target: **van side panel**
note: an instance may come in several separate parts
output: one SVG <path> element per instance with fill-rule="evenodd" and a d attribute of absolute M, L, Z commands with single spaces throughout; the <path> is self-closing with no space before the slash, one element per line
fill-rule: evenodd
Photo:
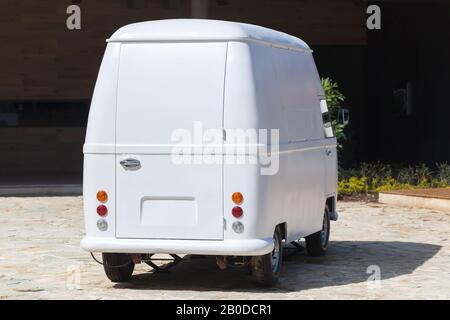
<path fill-rule="evenodd" d="M 315 85 L 315 88 L 317 96 L 321 97 L 325 97 L 325 93 L 322 86 L 320 76 L 316 65 L 313 57 L 313 53 L 309 53 L 305 55 L 305 61 L 307 61 L 307 64 L 310 70 L 309 71 L 309 75 L 310 73 L 312 83 Z"/>
<path fill-rule="evenodd" d="M 337 145 L 337 141 L 335 137 L 330 138 L 326 138 L 324 131 L 322 134 L 326 142 L 328 152 L 326 154 L 325 160 L 326 172 L 325 193 L 326 197 L 334 197 L 336 202 L 337 193 L 338 175 L 338 166 Z M 308 66 L 310 66 L 310 70 L 311 78 L 316 85 L 317 95 L 318 99 L 325 99 L 325 94 L 321 84 L 320 78 L 312 54 L 305 55 L 305 59 L 308 60 Z"/>
<path fill-rule="evenodd" d="M 117 89 L 118 73 L 121 45 L 120 43 L 109 43 L 107 47 L 102 61 L 90 107 L 85 142 L 85 148 L 102 152 L 106 150 L 114 154 L 115 134 L 116 126 L 115 121 L 116 107 Z"/>
<path fill-rule="evenodd" d="M 324 162 L 325 144 L 316 82 L 317 76 L 311 74 L 310 58 L 307 53 L 271 47 L 262 44 L 230 42 L 228 48 L 228 57 L 226 83 L 224 123 L 226 131 L 235 128 L 252 129 L 278 129 L 280 140 L 278 173 L 271 175 L 261 175 L 261 168 L 260 164 L 252 165 L 230 165 L 226 163 L 224 167 L 224 215 L 229 222 L 234 221 L 230 215 L 232 204 L 228 200 L 232 192 L 245 190 L 244 216 L 241 221 L 249 228 L 239 237 L 257 237 L 261 238 L 272 236 L 275 226 L 280 223 L 287 223 L 288 240 L 292 241 L 320 230 L 322 222 L 325 202 L 324 190 L 325 178 Z M 238 237 L 229 231 L 225 236 Z M 226 144 L 233 142 L 227 140 Z"/>
<path fill-rule="evenodd" d="M 117 76 L 119 66 L 120 48 L 120 43 L 109 43 L 107 47 L 102 62 L 95 87 L 89 114 L 87 130 L 84 147 L 83 192 L 83 200 L 86 232 L 90 237 L 101 238 L 108 238 L 115 237 L 115 156 L 114 152 L 115 148 L 115 123 Z M 100 190 L 107 191 L 108 196 L 108 200 L 106 204 L 108 208 L 108 214 L 105 218 L 108 224 L 107 231 L 100 231 L 97 227 L 97 221 L 99 218 L 96 209 L 99 204 L 95 194 Z"/>
<path fill-rule="evenodd" d="M 115 154 L 103 154 L 85 153 L 84 157 L 83 180 L 83 199 L 86 234 L 91 237 L 100 238 L 108 238 L 115 237 L 116 218 L 115 203 L 116 196 L 115 193 Z M 108 209 L 107 216 L 103 218 L 108 224 L 108 228 L 104 231 L 100 231 L 97 226 L 97 222 L 100 218 L 96 211 L 97 206 L 100 204 L 96 197 L 96 193 L 100 190 L 106 191 L 108 195 L 108 200 L 105 204 Z"/>
<path fill-rule="evenodd" d="M 259 214 L 264 203 L 260 201 L 258 189 L 259 183 L 259 166 L 250 164 L 230 164 L 225 157 L 224 172 L 224 218 L 226 222 L 226 227 L 224 233 L 224 239 L 234 239 L 257 238 L 262 234 L 259 230 L 261 225 L 265 224 L 265 217 Z M 258 122 L 255 86 L 252 63 L 249 45 L 243 42 L 229 42 L 228 47 L 226 73 L 224 103 L 224 128 L 227 133 L 227 138 L 224 144 L 226 150 L 228 145 L 233 144 L 230 134 L 234 128 L 244 130 L 258 128 Z M 237 191 L 241 192 L 244 196 L 244 201 L 241 206 L 244 212 L 243 216 L 239 219 L 244 225 L 244 233 L 238 234 L 232 230 L 232 223 L 237 220 L 231 214 L 234 205 L 231 199 L 232 193 Z M 268 236 L 272 239 L 272 233 Z"/>

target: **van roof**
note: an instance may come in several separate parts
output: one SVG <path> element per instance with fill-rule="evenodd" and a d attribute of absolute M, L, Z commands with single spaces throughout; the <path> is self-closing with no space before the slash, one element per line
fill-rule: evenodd
<path fill-rule="evenodd" d="M 107 41 L 110 42 L 128 42 L 153 41 L 157 42 L 164 41 L 227 41 L 231 40 L 242 41 L 254 41 L 266 43 L 277 46 L 307 51 L 311 51 L 308 45 L 300 39 L 282 32 L 259 26 L 249 24 L 234 22 L 216 20 L 196 19 L 168 19 L 134 23 L 123 27 L 116 31 Z"/>

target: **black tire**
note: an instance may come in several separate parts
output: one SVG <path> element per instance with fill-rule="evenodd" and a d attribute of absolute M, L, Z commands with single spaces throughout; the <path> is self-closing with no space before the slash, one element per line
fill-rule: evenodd
<path fill-rule="evenodd" d="M 134 270 L 134 264 L 129 255 L 121 253 L 104 253 L 102 254 L 104 270 L 107 277 L 113 282 L 124 282 L 129 281 L 131 277 Z"/>
<path fill-rule="evenodd" d="M 279 275 L 280 275 L 283 258 L 283 247 L 281 229 L 277 227 L 274 233 L 274 238 L 275 246 L 273 251 L 265 255 L 252 257 L 251 264 L 251 273 L 254 281 L 264 286 L 274 286 L 278 281 Z M 276 264 L 272 264 L 273 260 Z M 274 260 L 276 257 L 276 262 Z"/>
<path fill-rule="evenodd" d="M 305 238 L 306 245 L 306 249 L 309 255 L 314 256 L 321 256 L 325 254 L 327 250 L 328 246 L 330 231 L 330 223 L 329 212 L 328 207 L 325 207 L 325 210 L 323 218 L 322 230 L 319 231 L 306 237 Z"/>

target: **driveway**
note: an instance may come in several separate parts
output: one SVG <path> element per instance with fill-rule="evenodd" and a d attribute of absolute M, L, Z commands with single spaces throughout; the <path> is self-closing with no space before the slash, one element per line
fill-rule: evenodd
<path fill-rule="evenodd" d="M 89 254 L 79 249 L 79 242 L 83 235 L 82 197 L 46 197 L 42 198 L 0 198 L 0 299 L 213 299 L 450 299 L 450 213 L 392 207 L 375 203 L 340 202 L 338 208 L 340 215 L 339 221 L 332 223 L 330 249 L 325 257 L 311 258 L 303 251 L 285 260 L 283 274 L 278 285 L 271 289 L 258 288 L 252 283 L 249 275 L 242 270 L 232 269 L 221 271 L 216 267 L 214 259 L 206 258 L 190 259 L 178 265 L 168 273 L 153 273 L 147 265 L 138 265 L 131 282 L 123 284 L 113 284 L 104 276 L 103 268 L 92 260 Z"/>

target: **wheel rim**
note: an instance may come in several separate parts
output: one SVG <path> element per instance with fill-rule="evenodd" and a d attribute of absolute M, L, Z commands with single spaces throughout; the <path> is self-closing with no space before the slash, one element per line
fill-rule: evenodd
<path fill-rule="evenodd" d="M 277 272 L 279 267 L 281 250 L 280 246 L 280 242 L 276 233 L 274 236 L 274 248 L 272 252 L 272 260 L 271 262 L 272 272 L 275 273 Z"/>
<path fill-rule="evenodd" d="M 323 218 L 323 223 L 321 235 L 321 244 L 324 249 L 327 247 L 328 239 L 328 234 L 329 236 L 328 229 L 329 229 L 327 216 L 327 212 L 325 212 L 324 219 Z"/>

